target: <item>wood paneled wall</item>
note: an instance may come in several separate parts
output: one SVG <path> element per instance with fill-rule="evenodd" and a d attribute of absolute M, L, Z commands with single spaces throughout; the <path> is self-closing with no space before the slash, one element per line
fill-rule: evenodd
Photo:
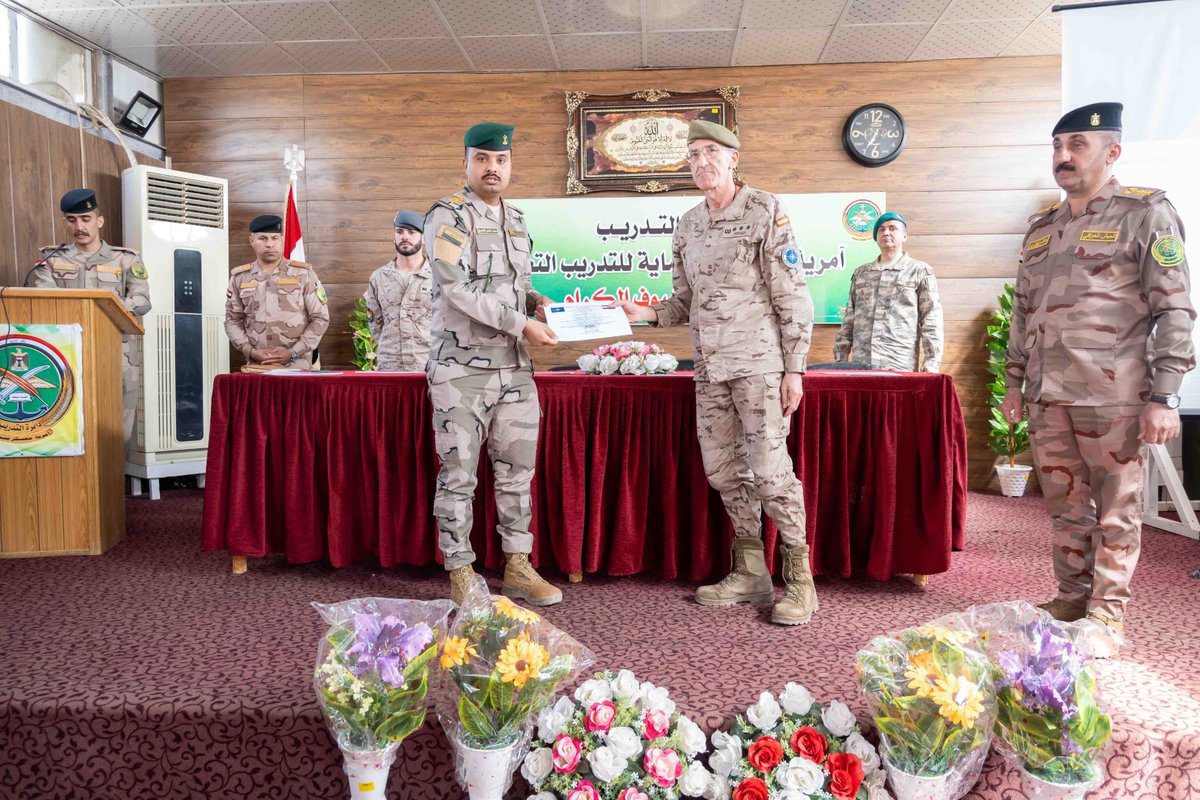
<path fill-rule="evenodd" d="M 300 213 L 308 260 L 316 265 L 330 296 L 332 323 L 320 350 L 325 365 L 347 365 L 352 354 L 346 317 L 372 271 L 392 255 L 390 218 L 400 207 L 422 210 L 463 183 L 461 135 L 474 121 L 495 120 L 516 124 L 512 197 L 565 197 L 565 90 L 619 94 L 653 87 L 685 91 L 739 84 L 743 177 L 752 185 L 774 192 L 886 191 L 889 208 L 904 212 L 910 221 L 909 253 L 932 264 L 939 278 L 946 318 L 945 370 L 954 376 L 966 414 L 974 483 L 987 483 L 993 458 L 987 449 L 984 324 L 1004 283 L 1013 279 L 1027 216 L 1059 196 L 1050 172 L 1049 132 L 1060 111 L 1060 63 L 1056 56 L 889 64 L 826 65 L 673 71 L 459 75 L 346 75 L 167 80 L 165 87 L 167 148 L 176 168 L 230 179 L 232 265 L 253 259 L 244 230 L 254 214 L 281 212 L 287 179 L 281 153 L 291 143 L 306 149 L 307 165 L 300 186 Z M 851 110 L 869 101 L 887 101 L 903 113 L 910 129 L 906 149 L 896 162 L 877 170 L 858 166 L 840 148 L 840 128 Z M 537 352 L 539 367 L 568 362 L 586 348 L 562 346 Z M 689 351 L 685 330 L 669 330 L 642 337 L 662 342 L 683 358 Z M 829 360 L 835 327 L 817 326 L 811 360 Z"/>
<path fill-rule="evenodd" d="M 65 233 L 59 208 L 60 197 L 68 190 L 84 186 L 95 189 L 105 218 L 103 236 L 111 244 L 122 245 L 121 173 L 128 165 L 124 150 L 119 146 L 85 130 L 81 155 L 79 130 L 75 127 L 63 124 L 24 108 L 0 101 L 0 285 L 19 285 L 38 257 L 38 247 L 64 242 Z M 138 154 L 139 163 L 162 166 L 162 162 Z"/>

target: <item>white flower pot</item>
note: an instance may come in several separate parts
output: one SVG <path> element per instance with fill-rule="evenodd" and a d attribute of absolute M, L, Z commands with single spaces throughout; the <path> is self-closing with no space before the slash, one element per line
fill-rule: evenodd
<path fill-rule="evenodd" d="M 350 800 L 384 800 L 390 769 L 394 762 L 399 743 L 394 743 L 382 749 L 371 751 L 356 751 L 343 749 L 344 766 L 350 787 Z"/>
<path fill-rule="evenodd" d="M 514 768 L 513 755 L 519 740 L 504 747 L 493 749 L 476 749 L 459 742 L 455 742 L 459 758 L 459 779 L 466 787 L 470 800 L 502 800 L 504 794 L 510 785 Z"/>
<path fill-rule="evenodd" d="M 1021 497 L 1024 493 L 1033 467 L 1025 465 L 1010 466 L 1006 464 L 999 464 L 996 468 L 1003 495 L 1010 497 Z"/>
<path fill-rule="evenodd" d="M 1065 784 L 1052 782 L 1034 775 L 1022 767 L 1021 772 L 1027 798 L 1041 800 L 1082 800 L 1098 785 L 1099 781 L 1095 779 L 1083 783 Z"/>
<path fill-rule="evenodd" d="M 883 763 L 896 800 L 952 800 L 950 793 L 956 782 L 953 770 L 938 776 L 924 776 L 914 775 L 897 768 L 884 759 Z"/>

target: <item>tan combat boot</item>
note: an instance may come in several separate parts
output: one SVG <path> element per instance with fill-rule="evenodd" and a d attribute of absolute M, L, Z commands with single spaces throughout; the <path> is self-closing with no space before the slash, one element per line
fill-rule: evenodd
<path fill-rule="evenodd" d="M 547 606 L 562 602 L 562 592 L 539 576 L 530 563 L 528 554 L 520 553 L 512 553 L 506 555 L 507 559 L 502 588 L 502 595 L 512 598 L 522 599 L 534 606 Z"/>
<path fill-rule="evenodd" d="M 763 541 L 746 537 L 733 539 L 732 566 L 730 574 L 716 584 L 698 587 L 695 597 L 698 603 L 707 606 L 725 606 L 740 603 L 769 603 L 775 600 L 774 585 L 765 563 Z"/>
<path fill-rule="evenodd" d="M 785 584 L 785 594 L 773 608 L 772 622 L 783 625 L 796 625 L 808 623 L 819 605 L 809 563 L 809 549 L 807 545 L 799 545 L 794 547 L 780 546 L 783 557 L 783 576 Z"/>
<path fill-rule="evenodd" d="M 451 585 L 451 599 L 456 605 L 461 606 L 466 594 L 475 580 L 475 574 L 472 566 L 469 564 L 464 566 L 451 570 L 449 574 Z"/>
<path fill-rule="evenodd" d="M 1056 620 L 1064 622 L 1076 622 L 1086 617 L 1086 609 L 1061 598 L 1056 598 L 1037 607 L 1045 611 Z"/>

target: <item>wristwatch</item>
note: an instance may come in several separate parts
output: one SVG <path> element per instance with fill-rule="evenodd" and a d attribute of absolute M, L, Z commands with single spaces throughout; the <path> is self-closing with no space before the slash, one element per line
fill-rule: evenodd
<path fill-rule="evenodd" d="M 1175 409 L 1179 407 L 1181 403 L 1181 397 L 1177 394 L 1161 394 L 1153 393 L 1149 395 L 1150 402 L 1152 402 L 1164 405 L 1171 409 Z"/>
<path fill-rule="evenodd" d="M 295 362 L 298 360 L 299 356 L 297 352 L 293 351 L 291 351 L 290 360 L 291 362 Z"/>

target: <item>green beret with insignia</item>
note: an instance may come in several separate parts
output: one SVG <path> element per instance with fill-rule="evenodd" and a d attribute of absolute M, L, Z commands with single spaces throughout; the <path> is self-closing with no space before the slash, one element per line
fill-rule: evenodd
<path fill-rule="evenodd" d="M 508 151 L 512 149 L 514 126 L 491 122 L 483 122 L 475 125 L 468 129 L 464 137 L 464 146 L 489 151 Z"/>
<path fill-rule="evenodd" d="M 879 216 L 873 227 L 873 239 L 877 240 L 878 236 L 878 232 L 881 226 L 888 221 L 893 220 L 899 221 L 907 230 L 907 219 L 898 212 L 890 211 Z"/>
<path fill-rule="evenodd" d="M 740 151 L 740 140 L 731 130 L 717 123 L 698 119 L 690 122 L 688 130 L 688 144 L 697 139 L 706 139 L 714 141 L 722 145 Z"/>
<path fill-rule="evenodd" d="M 277 215 L 260 215 L 252 220 L 249 226 L 249 233 L 283 233 L 283 226 L 282 219 Z"/>
<path fill-rule="evenodd" d="M 65 193 L 60 200 L 60 211 L 65 214 L 80 214 L 95 211 L 98 207 L 95 191 L 87 188 L 78 188 Z"/>
<path fill-rule="evenodd" d="M 1060 134 L 1090 131 L 1121 131 L 1123 104 L 1116 102 L 1099 102 L 1079 107 L 1063 115 L 1053 129 L 1052 137 Z"/>

